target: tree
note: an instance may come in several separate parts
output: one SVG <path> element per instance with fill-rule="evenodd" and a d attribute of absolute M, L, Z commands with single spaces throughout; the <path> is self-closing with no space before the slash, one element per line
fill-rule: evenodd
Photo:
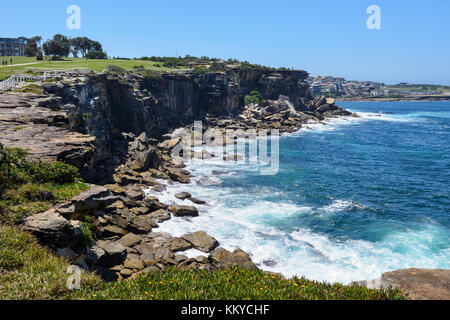
<path fill-rule="evenodd" d="M 77 37 L 70 40 L 71 46 L 73 47 L 73 51 L 80 52 L 83 58 L 85 58 L 89 52 L 93 51 L 94 52 L 101 52 L 103 51 L 101 43 L 97 41 L 92 40 L 86 37 Z"/>
<path fill-rule="evenodd" d="M 91 51 L 86 54 L 86 58 L 91 59 L 106 59 L 107 55 L 105 51 L 99 50 L 101 51 Z"/>
<path fill-rule="evenodd" d="M 52 40 L 47 40 L 43 45 L 43 49 L 45 53 L 46 56 L 61 57 L 67 57 L 69 54 L 71 50 L 71 41 L 65 36 L 60 34 L 56 34 L 53 38 Z"/>
<path fill-rule="evenodd" d="M 36 37 L 28 38 L 26 41 L 25 47 L 24 50 L 25 56 L 31 57 L 40 55 L 39 54 L 40 48 L 41 47 L 40 44 L 42 40 L 42 37 L 38 36 L 34 36 Z"/>

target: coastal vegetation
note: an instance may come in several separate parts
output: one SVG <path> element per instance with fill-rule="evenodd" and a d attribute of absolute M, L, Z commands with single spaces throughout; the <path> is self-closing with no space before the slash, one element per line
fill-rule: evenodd
<path fill-rule="evenodd" d="M 14 225 L 19 224 L 28 216 L 48 210 L 52 205 L 67 199 L 69 199 L 83 191 L 87 190 L 88 186 L 82 182 L 77 169 L 72 166 L 62 162 L 58 162 L 42 161 L 38 162 L 29 160 L 26 150 L 6 148 L 0 143 L 0 223 L 8 225 Z"/>

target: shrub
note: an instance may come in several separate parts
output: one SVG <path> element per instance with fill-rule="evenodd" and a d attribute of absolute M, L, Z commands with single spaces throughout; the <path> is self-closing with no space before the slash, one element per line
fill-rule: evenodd
<path fill-rule="evenodd" d="M 245 96 L 244 100 L 245 104 L 245 105 L 252 104 L 260 104 L 263 99 L 262 95 L 257 91 L 252 91 L 251 90 L 250 95 Z"/>
<path fill-rule="evenodd" d="M 30 167 L 30 174 L 34 181 L 44 183 L 49 182 L 61 184 L 75 182 L 80 178 L 79 173 L 77 168 L 71 165 L 61 162 L 51 162 L 43 161 Z"/>
<path fill-rule="evenodd" d="M 94 239 L 93 235 L 94 229 L 93 225 L 89 222 L 85 221 L 82 221 L 81 224 L 82 228 L 81 229 L 81 233 L 78 237 L 77 246 L 84 247 L 92 245 L 94 243 Z"/>
<path fill-rule="evenodd" d="M 92 51 L 88 53 L 87 53 L 85 57 L 88 59 L 106 59 L 107 57 L 107 56 L 106 52 L 102 51 Z"/>

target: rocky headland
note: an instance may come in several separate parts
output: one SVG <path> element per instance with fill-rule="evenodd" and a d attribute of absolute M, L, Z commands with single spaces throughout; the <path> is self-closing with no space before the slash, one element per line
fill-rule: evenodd
<path fill-rule="evenodd" d="M 159 271 L 171 266 L 186 268 L 212 270 L 234 265 L 258 269 L 248 254 L 239 249 L 232 252 L 224 249 L 218 241 L 201 230 L 178 237 L 158 232 L 158 225 L 174 217 L 184 217 L 187 222 L 199 215 L 198 206 L 206 205 L 203 200 L 194 198 L 187 192 L 176 195 L 180 199 L 186 200 L 187 205 L 172 205 L 163 203 L 156 197 L 147 195 L 144 190 L 150 188 L 157 192 L 165 189 L 165 184 L 188 183 L 193 177 L 184 164 L 173 163 L 171 151 L 180 143 L 185 143 L 182 137 L 174 138 L 174 133 L 181 129 L 193 131 L 193 121 L 202 121 L 204 130 L 213 129 L 224 133 L 226 129 L 276 129 L 280 132 L 294 132 L 311 122 L 320 122 L 328 118 L 347 116 L 356 116 L 336 105 L 334 99 L 322 97 L 312 98 L 306 81 L 308 74 L 303 71 L 277 70 L 258 68 L 246 68 L 200 74 L 193 71 L 174 74 L 150 74 L 107 72 L 84 75 L 68 73 L 54 81 L 42 83 L 42 94 L 10 92 L 0 93 L 0 142 L 9 147 L 16 147 L 28 150 L 31 158 L 63 161 L 77 167 L 84 180 L 91 184 L 90 189 L 46 212 L 26 218 L 22 228 L 36 236 L 41 243 L 83 268 L 96 271 L 106 280 L 111 281 L 132 278 L 139 274 Z M 96 231 L 94 245 L 86 247 L 77 246 L 77 237 L 82 231 L 81 221 L 87 216 L 91 217 Z M 245 97 L 256 91 L 261 95 L 261 101 L 244 105 Z M 194 248 L 206 254 L 195 258 L 188 258 L 183 252 Z M 224 157 L 224 162 L 237 160 L 233 158 Z M 202 145 L 203 141 L 193 141 L 193 145 Z"/>

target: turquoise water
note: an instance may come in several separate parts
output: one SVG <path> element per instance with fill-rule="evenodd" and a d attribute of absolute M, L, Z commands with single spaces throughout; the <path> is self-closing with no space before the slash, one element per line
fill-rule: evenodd
<path fill-rule="evenodd" d="M 190 231 L 204 230 L 215 237 L 228 249 L 241 248 L 251 254 L 253 259 L 264 269 L 282 273 L 288 276 L 297 275 L 313 279 L 346 283 L 357 280 L 378 278 L 385 271 L 413 267 L 450 269 L 450 102 L 341 102 L 343 107 L 360 114 L 361 118 L 348 118 L 329 121 L 327 125 L 315 124 L 309 125 L 309 129 L 280 138 L 280 170 L 276 176 L 260 176 L 255 167 L 240 166 L 215 160 L 207 161 L 193 161 L 188 167 L 195 175 L 213 177 L 220 185 L 200 186 L 193 182 L 191 186 L 172 185 L 165 194 L 159 195 L 164 201 L 181 203 L 173 197 L 174 192 L 185 191 L 208 201 L 209 205 L 200 207 L 200 217 L 188 221 L 178 218 L 161 225 L 161 230 L 177 235 Z M 228 173 L 213 176 L 213 170 Z"/>

